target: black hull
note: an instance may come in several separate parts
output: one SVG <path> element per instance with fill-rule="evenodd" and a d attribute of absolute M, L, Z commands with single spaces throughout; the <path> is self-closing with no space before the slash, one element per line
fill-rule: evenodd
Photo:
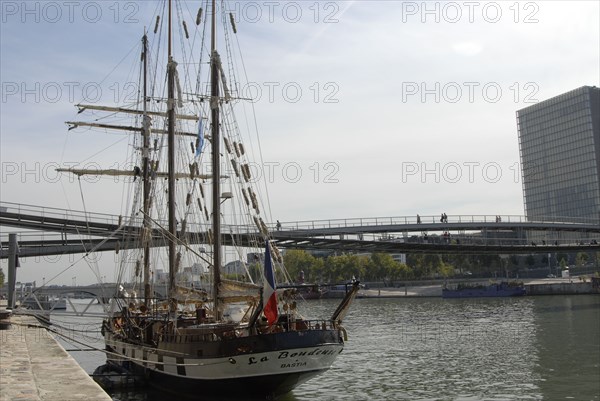
<path fill-rule="evenodd" d="M 322 373 L 327 369 L 315 371 L 244 378 L 212 380 L 192 380 L 145 369 L 138 365 L 132 364 L 133 371 L 145 377 L 148 385 L 164 393 L 175 395 L 184 400 L 220 401 L 253 400 L 270 400 L 290 392 L 300 384 Z"/>
<path fill-rule="evenodd" d="M 135 345 L 108 341 L 106 345 L 107 350 L 115 354 L 123 355 L 125 359 L 115 358 L 112 363 L 120 364 L 132 373 L 145 378 L 148 385 L 162 392 L 197 400 L 267 400 L 288 393 L 299 385 L 329 369 L 335 359 L 343 349 L 343 341 L 338 330 L 310 330 L 301 332 L 288 332 L 258 335 L 213 343 L 171 343 L 175 348 L 171 350 L 183 356 L 168 362 L 169 352 L 157 349 L 158 357 L 154 358 L 160 362 L 181 364 L 175 370 L 172 366 L 153 363 L 150 359 L 143 364 L 139 361 L 155 353 L 132 352 Z M 210 351 L 210 345 L 214 345 L 217 353 L 203 359 L 193 359 L 200 351 Z M 192 366 L 199 363 L 209 365 L 216 364 L 214 369 L 206 368 L 202 371 L 195 370 Z M 127 361 L 128 356 L 138 361 Z"/>

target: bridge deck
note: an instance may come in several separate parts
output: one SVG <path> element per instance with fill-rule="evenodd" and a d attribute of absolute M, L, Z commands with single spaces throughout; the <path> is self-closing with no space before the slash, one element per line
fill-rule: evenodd
<path fill-rule="evenodd" d="M 331 249 L 362 252 L 375 252 L 472 253 L 533 253 L 600 249 L 597 244 L 591 244 L 600 232 L 598 221 L 582 220 L 578 222 L 528 221 L 522 216 L 454 215 L 443 222 L 439 222 L 439 216 L 411 216 L 364 218 L 285 222 L 278 228 L 271 223 L 273 240 L 282 248 Z M 54 233 L 61 236 L 35 238 L 24 236 L 19 240 L 21 257 L 79 253 L 116 250 L 117 245 L 120 249 L 137 248 L 139 242 L 141 219 L 131 219 L 125 220 L 118 216 L 28 205 L 0 202 L 0 225 Z M 484 234 L 476 241 L 469 243 L 459 243 L 449 240 L 432 242 L 422 239 L 418 241 L 406 240 L 409 233 L 462 233 L 479 232 Z M 257 234 L 254 226 L 229 226 L 224 232 L 222 240 L 226 246 L 234 242 L 243 246 L 250 246 Z M 189 243 L 194 244 L 201 243 L 209 227 L 190 225 L 187 232 Z M 548 244 L 527 244 L 525 233 L 529 231 L 542 231 L 550 234 Z M 153 246 L 160 247 L 168 245 L 160 229 L 152 232 Z M 503 232 L 515 233 L 513 242 L 505 240 L 501 243 L 488 238 Z M 563 232 L 578 233 L 582 239 L 573 244 L 560 238 Z M 7 241 L 2 241 L 2 258 L 6 258 Z M 398 234 L 405 238 L 398 239 Z"/>

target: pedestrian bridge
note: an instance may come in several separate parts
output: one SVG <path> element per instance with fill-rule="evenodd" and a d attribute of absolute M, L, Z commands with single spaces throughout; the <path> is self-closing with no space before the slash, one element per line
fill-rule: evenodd
<path fill-rule="evenodd" d="M 439 216 L 414 216 L 337 219 L 273 223 L 269 225 L 275 242 L 282 248 L 319 249 L 362 252 L 484 253 L 540 253 L 583 250 L 594 251 L 600 250 L 597 240 L 600 236 L 600 225 L 598 220 L 558 221 L 547 219 L 528 221 L 524 216 L 506 215 L 448 215 L 444 221 Z M 5 202 L 0 202 L 0 226 L 19 228 L 29 230 L 19 233 L 20 257 L 83 253 L 93 249 L 97 251 L 110 251 L 135 247 L 141 231 L 141 219 L 124 219 L 120 216 Z M 252 226 L 230 226 L 223 229 L 223 243 L 227 245 L 233 242 L 247 246 L 256 235 L 256 228 Z M 153 246 L 167 246 L 163 234 L 157 229 L 152 232 Z M 208 226 L 192 226 L 186 231 L 191 234 L 202 234 L 208 230 Z M 3 236 L 1 258 L 7 258 L 8 241 Z M 527 233 L 537 232 L 536 240 L 528 239 Z M 189 239 L 201 238 L 205 235 L 190 235 Z M 166 227 L 166 222 L 157 222 Z"/>

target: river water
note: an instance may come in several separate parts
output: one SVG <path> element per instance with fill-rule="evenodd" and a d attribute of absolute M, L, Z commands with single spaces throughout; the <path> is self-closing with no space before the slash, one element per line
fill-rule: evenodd
<path fill-rule="evenodd" d="M 446 300 L 439 298 L 357 299 L 344 323 L 350 337 L 345 349 L 328 372 L 309 381 L 281 399 L 285 401 L 303 401 L 452 400 L 456 401 L 545 400 L 600 400 L 600 296 L 581 295 L 577 296 L 561 296 Z M 86 333 L 81 339 L 99 348 L 103 348 L 96 322 L 91 319 L 61 316 L 57 312 L 53 320 Z M 174 397 L 143 390 L 132 393 L 114 393 L 113 399 L 123 401 L 139 401 L 170 400 Z M 306 314 L 312 317 L 328 316 L 335 308 L 337 300 L 311 301 L 304 306 Z M 82 352 L 72 351 L 73 355 L 89 373 L 105 361 L 100 352 Z M 63 343 L 64 347 L 72 349 L 72 345 Z"/>

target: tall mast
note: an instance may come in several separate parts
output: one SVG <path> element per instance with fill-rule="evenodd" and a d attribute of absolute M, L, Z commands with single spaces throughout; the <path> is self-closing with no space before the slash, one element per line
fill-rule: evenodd
<path fill-rule="evenodd" d="M 212 229 L 213 233 L 213 274 L 214 286 L 213 290 L 214 314 L 216 321 L 220 320 L 219 303 L 219 298 L 221 255 L 220 194 L 220 168 L 219 103 L 219 56 L 216 49 L 216 1 L 212 0 L 211 42 L 211 115 L 212 129 L 211 133 L 212 169 L 212 179 L 213 183 L 212 187 L 213 219 Z"/>
<path fill-rule="evenodd" d="M 150 191 L 149 152 L 150 118 L 147 113 L 147 56 L 148 44 L 146 31 L 142 39 L 143 45 L 143 109 L 142 128 L 143 144 L 142 153 L 143 165 L 142 169 L 143 179 L 143 209 L 144 213 L 143 224 L 143 235 L 142 239 L 144 246 L 143 271 L 144 289 L 145 305 L 149 306 L 151 296 L 152 296 L 150 284 L 150 246 L 148 236 L 145 235 L 150 225 L 149 217 L 150 201 Z"/>
<path fill-rule="evenodd" d="M 169 231 L 173 236 L 177 235 L 175 208 L 175 72 L 176 64 L 173 59 L 172 54 L 172 0 L 168 0 L 168 68 L 168 99 L 167 103 L 168 135 L 168 209 Z M 175 294 L 176 261 L 176 248 L 174 240 L 169 240 L 169 250 L 168 254 L 169 260 L 169 289 L 170 299 L 174 298 Z"/>

